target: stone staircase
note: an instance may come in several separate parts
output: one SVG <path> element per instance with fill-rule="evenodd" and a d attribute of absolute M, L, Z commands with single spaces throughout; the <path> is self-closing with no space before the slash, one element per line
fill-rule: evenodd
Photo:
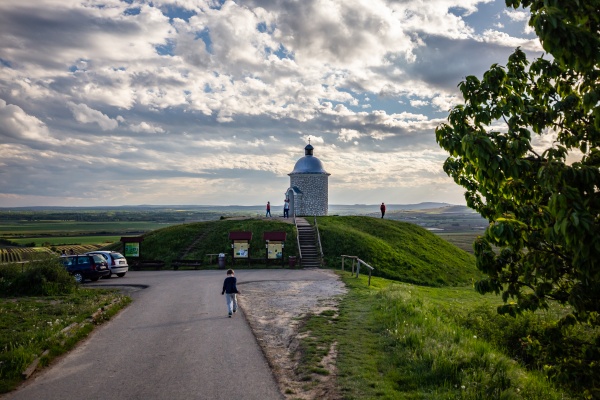
<path fill-rule="evenodd" d="M 298 231 L 300 246 L 300 250 L 302 255 L 301 266 L 303 268 L 321 268 L 321 259 L 318 247 L 316 236 L 315 228 L 306 221 L 306 219 L 300 217 L 296 217 L 296 224 Z"/>

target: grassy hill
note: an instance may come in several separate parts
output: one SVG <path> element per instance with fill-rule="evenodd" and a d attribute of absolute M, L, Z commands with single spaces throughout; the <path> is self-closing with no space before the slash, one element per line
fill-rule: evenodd
<path fill-rule="evenodd" d="M 375 268 L 375 275 L 405 282 L 431 286 L 454 286 L 468 284 L 479 276 L 473 256 L 461 250 L 419 226 L 398 221 L 382 220 L 377 218 L 348 216 L 349 217 L 320 217 L 318 220 L 327 267 L 339 268 L 342 254 L 357 256 Z M 144 259 L 159 259 L 169 263 L 173 260 L 181 258 L 184 252 L 199 238 L 197 246 L 184 258 L 191 259 L 204 259 L 205 255 L 221 253 L 231 254 L 230 242 L 227 235 L 231 231 L 249 231 L 253 233 L 250 251 L 251 257 L 256 258 L 264 257 L 265 251 L 263 233 L 270 231 L 286 231 L 288 235 L 284 252 L 284 256 L 297 255 L 296 233 L 293 225 L 275 220 L 255 219 L 231 219 L 178 225 L 160 229 L 144 235 L 144 240 L 141 246 L 141 254 Z"/>
<path fill-rule="evenodd" d="M 193 250 L 186 255 L 184 259 L 204 259 L 205 255 L 222 253 L 231 254 L 231 243 L 228 237 L 230 231 L 249 231 L 253 234 L 250 246 L 250 257 L 255 258 L 265 257 L 265 243 L 263 239 L 263 232 L 283 231 L 287 232 L 287 239 L 284 251 L 284 256 L 297 255 L 296 236 L 294 225 L 275 220 L 253 219 L 233 220 L 225 220 L 211 221 L 177 225 L 153 231 L 143 236 L 143 241 L 140 246 L 142 259 L 164 260 L 168 265 L 172 260 L 180 259 L 189 247 L 200 238 Z"/>
<path fill-rule="evenodd" d="M 475 260 L 473 256 L 419 226 L 405 222 L 358 216 L 348 216 L 346 217 L 318 217 L 317 221 L 327 265 L 334 266 L 341 265 L 341 254 L 357 256 L 375 268 L 374 275 L 405 282 L 431 286 L 454 286 L 467 284 L 481 276 L 475 266 Z"/>

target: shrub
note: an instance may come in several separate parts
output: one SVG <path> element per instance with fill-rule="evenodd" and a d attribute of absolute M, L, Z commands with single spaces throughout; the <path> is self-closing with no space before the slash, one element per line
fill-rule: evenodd
<path fill-rule="evenodd" d="M 558 317 L 552 314 L 565 314 L 565 311 L 557 310 L 547 313 L 525 313 L 516 317 L 505 315 L 498 315 L 494 310 L 481 306 L 458 318 L 463 325 L 503 350 L 512 357 L 533 370 L 543 370 L 551 380 L 577 393 L 581 393 L 584 398 L 600 398 L 600 338 L 600 329 L 589 325 L 568 326 L 557 322 Z"/>
<path fill-rule="evenodd" d="M 49 256 L 43 259 L 34 261 L 28 264 L 23 265 L 13 264 L 0 267 L 0 296 L 51 296 L 68 294 L 76 290 L 77 285 L 74 279 L 65 269 L 56 257 Z"/>
<path fill-rule="evenodd" d="M 9 291 L 14 282 L 22 271 L 22 266 L 18 264 L 8 264 L 0 266 L 0 295 L 6 295 Z"/>

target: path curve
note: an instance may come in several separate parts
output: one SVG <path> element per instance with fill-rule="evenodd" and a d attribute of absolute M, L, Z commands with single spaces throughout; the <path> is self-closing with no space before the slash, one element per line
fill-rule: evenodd
<path fill-rule="evenodd" d="M 282 398 L 268 365 L 242 312 L 229 319 L 227 315 L 224 296 L 220 294 L 225 271 L 130 271 L 126 277 L 100 281 L 98 286 L 123 285 L 147 285 L 146 289 L 131 292 L 133 303 L 107 323 L 97 328 L 87 340 L 47 369 L 36 375 L 20 388 L 4 397 L 8 399 L 59 399 L 63 400 L 88 399 L 228 399 L 266 400 Z M 318 270 L 237 270 L 238 282 L 281 280 L 321 280 L 326 276 Z"/>

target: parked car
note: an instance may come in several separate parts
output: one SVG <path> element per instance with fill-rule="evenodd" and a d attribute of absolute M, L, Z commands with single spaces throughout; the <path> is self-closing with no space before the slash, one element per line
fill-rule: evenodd
<path fill-rule="evenodd" d="M 97 281 L 99 278 L 110 275 L 110 270 L 105 259 L 99 255 L 87 254 L 81 255 L 71 255 L 60 257 L 60 260 L 70 274 L 74 276 L 75 280 L 79 283 L 83 283 L 87 279 L 93 281 Z"/>
<path fill-rule="evenodd" d="M 110 279 L 110 275 L 115 274 L 119 277 L 124 277 L 128 270 L 128 263 L 125 257 L 120 253 L 112 251 L 92 251 L 85 254 L 93 254 L 102 256 L 107 262 L 111 273 L 106 277 Z"/>

